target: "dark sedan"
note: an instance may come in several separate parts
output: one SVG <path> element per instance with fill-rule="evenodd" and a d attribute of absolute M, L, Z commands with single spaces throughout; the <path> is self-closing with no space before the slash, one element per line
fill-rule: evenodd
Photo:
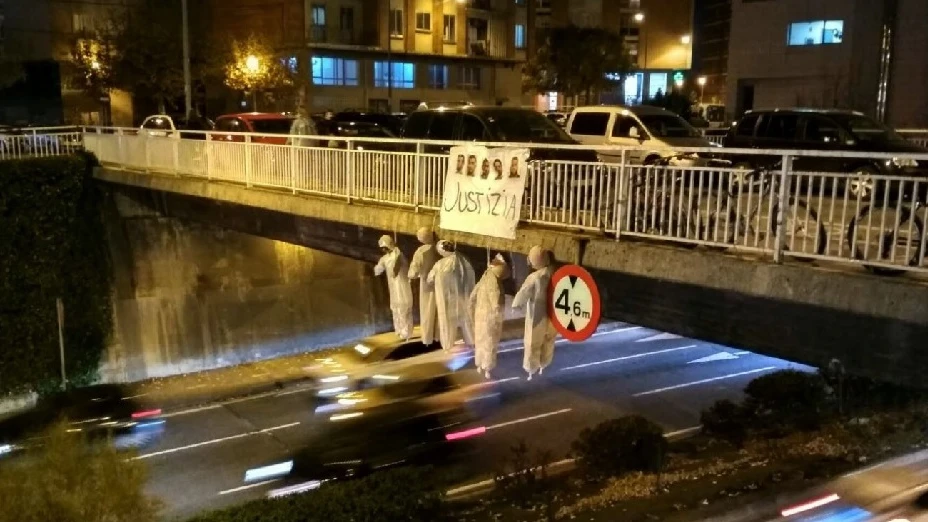
<path fill-rule="evenodd" d="M 57 393 L 40 399 L 35 407 L 0 419 L 0 459 L 24 452 L 40 445 L 48 430 L 58 422 L 66 422 L 69 432 L 84 434 L 90 440 L 110 439 L 117 448 L 140 447 L 156 439 L 163 432 L 165 421 L 161 416 L 162 410 L 143 406 L 124 387 L 116 385 L 96 385 Z"/>

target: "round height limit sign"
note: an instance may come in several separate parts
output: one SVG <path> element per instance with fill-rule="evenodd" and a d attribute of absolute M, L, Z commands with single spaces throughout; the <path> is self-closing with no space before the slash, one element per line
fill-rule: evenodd
<path fill-rule="evenodd" d="M 582 267 L 575 265 L 566 265 L 557 270 L 553 275 L 549 284 L 548 293 L 548 315 L 558 331 L 564 338 L 574 342 L 586 340 L 594 333 L 598 326 L 601 316 L 601 304 L 599 291 L 591 275 Z"/>

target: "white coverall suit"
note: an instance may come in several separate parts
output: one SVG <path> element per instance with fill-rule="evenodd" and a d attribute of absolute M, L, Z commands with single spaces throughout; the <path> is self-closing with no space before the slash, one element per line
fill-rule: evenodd
<path fill-rule="evenodd" d="M 513 300 L 512 307 L 524 309 L 525 315 L 524 348 L 523 368 L 529 375 L 529 380 L 535 372 L 541 373 L 552 362 L 557 332 L 548 316 L 547 295 L 548 285 L 553 274 L 553 268 L 549 266 L 548 253 L 538 247 L 533 247 L 529 255 L 529 262 L 535 271 L 528 276 Z"/>
<path fill-rule="evenodd" d="M 427 281 L 428 276 L 434 265 L 440 258 L 434 243 L 434 235 L 429 227 L 422 227 L 416 235 L 422 244 L 413 255 L 408 274 L 408 279 L 419 279 L 419 291 L 420 327 L 423 344 L 430 345 L 436 340 L 437 316 L 437 306 L 434 286 Z"/>
<path fill-rule="evenodd" d="M 508 277 L 508 267 L 501 258 L 496 258 L 491 264 L 475 287 L 470 297 L 469 304 L 469 309 L 473 318 L 474 330 L 475 365 L 481 373 L 490 379 L 490 370 L 496 367 L 498 349 L 501 338 L 504 320 L 505 293 L 501 282 Z"/>
<path fill-rule="evenodd" d="M 454 251 L 452 245 L 446 241 L 440 241 L 437 249 L 442 258 L 434 265 L 427 278 L 427 282 L 434 285 L 438 316 L 439 338 L 443 349 L 451 350 L 458 338 L 457 331 L 461 329 L 465 344 L 473 345 L 473 330 L 468 311 L 468 301 L 475 284 L 475 275 L 472 265 L 464 256 Z"/>
<path fill-rule="evenodd" d="M 382 236 L 378 243 L 384 253 L 373 270 L 376 277 L 386 272 L 390 301 L 390 306 L 393 317 L 394 330 L 399 337 L 407 339 L 411 336 L 414 324 L 412 311 L 413 299 L 410 282 L 407 276 L 408 272 L 408 264 L 405 257 L 390 236 Z"/>

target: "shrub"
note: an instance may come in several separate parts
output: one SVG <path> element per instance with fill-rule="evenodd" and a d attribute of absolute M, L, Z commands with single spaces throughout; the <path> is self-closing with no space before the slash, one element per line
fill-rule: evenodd
<path fill-rule="evenodd" d="M 429 522 L 441 519 L 441 495 L 423 470 L 412 468 L 400 468 L 379 473 L 357 480 L 327 484 L 312 492 L 273 499 L 256 500 L 234 507 L 209 513 L 193 518 L 189 522 L 376 522 L 386 521 L 409 522 Z"/>
<path fill-rule="evenodd" d="M 825 383 L 819 375 L 793 370 L 783 370 L 760 377 L 751 381 L 745 389 L 746 398 L 744 404 L 745 412 L 754 419 L 758 428 L 774 435 L 781 435 L 791 428 L 806 430 L 813 430 L 820 427 L 821 417 L 826 408 L 826 395 Z"/>
<path fill-rule="evenodd" d="M 60 385 L 56 298 L 62 298 L 65 310 L 64 337 L 68 378 L 76 384 L 86 384 L 95 380 L 100 358 L 111 330 L 111 272 L 102 215 L 102 193 L 91 175 L 95 160 L 91 155 L 77 154 L 69 157 L 36 158 L 0 161 L 0 348 L 0 394 L 47 390 Z"/>
<path fill-rule="evenodd" d="M 667 443 L 660 426 L 640 416 L 627 416 L 606 421 L 592 428 L 584 429 L 572 446 L 580 468 L 591 478 L 596 480 L 618 475 L 631 471 L 656 471 L 660 469 L 667 450 Z"/>
<path fill-rule="evenodd" d="M 710 407 L 702 412 L 700 418 L 704 433 L 728 442 L 739 448 L 744 444 L 748 431 L 749 416 L 742 406 L 729 400 L 719 400 Z"/>

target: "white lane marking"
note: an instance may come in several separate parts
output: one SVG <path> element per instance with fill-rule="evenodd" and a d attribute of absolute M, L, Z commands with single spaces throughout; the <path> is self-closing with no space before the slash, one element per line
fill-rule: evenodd
<path fill-rule="evenodd" d="M 695 348 L 698 345 L 689 345 L 685 346 L 646 352 L 625 356 L 599 361 L 561 368 L 560 371 L 565 371 L 589 367 L 621 361 L 628 360 L 667 353 Z"/>
<path fill-rule="evenodd" d="M 494 485 L 496 481 L 495 479 L 489 479 L 453 488 L 446 491 L 446 496 L 453 496 L 470 491 L 477 490 Z M 690 434 L 696 432 L 702 428 L 702 426 L 694 426 L 687 428 L 663 434 L 667 438 L 672 438 Z M 556 468 L 575 463 L 575 458 L 568 458 L 548 464 L 549 469 Z M 513 476 L 517 473 L 513 473 L 507 476 Z M 523 473 L 529 470 L 522 470 Z"/>
<path fill-rule="evenodd" d="M 278 478 L 255 483 L 242 486 L 226 490 L 220 491 L 217 495 L 223 495 L 235 493 L 243 491 L 250 489 L 259 487 L 270 484 L 275 483 L 282 480 Z"/>
<path fill-rule="evenodd" d="M 294 422 L 260 430 L 247 432 L 230 436 L 204 441 L 179 447 L 159 451 L 134 457 L 132 460 L 136 460 L 147 459 L 152 457 L 159 456 L 216 444 L 232 440 L 239 439 L 256 435 L 265 434 L 299 425 L 301 422 Z"/>
<path fill-rule="evenodd" d="M 676 385 L 640 392 L 632 395 L 633 397 L 637 397 L 659 393 L 698 385 L 742 376 L 765 372 L 776 369 L 775 365 L 762 368 L 746 371 L 724 375 Z"/>
<path fill-rule="evenodd" d="M 704 357 L 689 362 L 686 364 L 695 364 L 711 362 L 726 360 L 734 360 L 740 358 L 736 355 L 726 351 L 722 351 L 715 354 Z"/>
<path fill-rule="evenodd" d="M 185 415 L 221 408 L 225 406 L 271 397 L 276 397 L 309 392 L 315 389 L 311 387 L 302 387 L 297 389 L 282 391 L 275 391 L 265 392 L 240 398 L 230 399 L 215 403 L 178 411 L 165 413 L 162 417 L 166 418 Z"/>
<path fill-rule="evenodd" d="M 735 351 L 737 352 L 733 352 L 733 355 L 739 356 L 748 355 L 752 353 L 753 352 L 747 351 Z"/>
<path fill-rule="evenodd" d="M 520 380 L 522 378 L 520 377 L 508 377 L 510 378 L 506 378 L 490 381 L 493 384 L 499 384 L 516 380 Z"/>
<path fill-rule="evenodd" d="M 485 427 L 487 431 L 504 427 L 549 417 L 565 413 L 572 411 L 572 408 L 565 408 L 563 409 L 527 417 L 497 424 Z"/>
<path fill-rule="evenodd" d="M 621 333 L 636 330 L 644 328 L 640 326 L 631 326 L 612 330 L 594 333 L 591 338 Z M 523 345 L 520 345 L 513 347 L 503 349 L 498 351 L 498 353 L 506 353 L 523 350 Z M 568 339 L 560 338 L 555 341 L 555 344 L 561 344 L 570 342 Z"/>
<path fill-rule="evenodd" d="M 636 343 L 640 343 L 651 342 L 661 340 L 671 340 L 683 338 L 680 336 L 675 334 L 667 333 L 661 333 L 652 336 L 635 341 Z"/>

